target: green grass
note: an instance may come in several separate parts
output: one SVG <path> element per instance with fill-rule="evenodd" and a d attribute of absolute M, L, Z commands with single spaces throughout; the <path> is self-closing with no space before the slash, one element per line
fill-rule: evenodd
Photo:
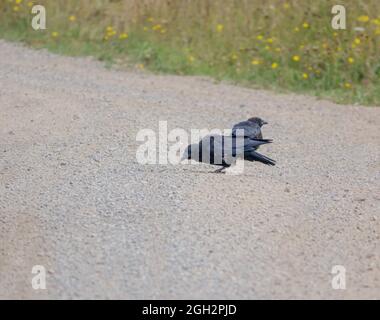
<path fill-rule="evenodd" d="M 330 28 L 332 1 L 287 1 L 275 0 L 263 2 L 259 1 L 214 0 L 168 1 L 87 0 L 75 1 L 71 0 L 39 1 L 47 7 L 47 31 L 34 31 L 30 25 L 32 16 L 27 1 L 0 0 L 0 37 L 8 40 L 24 42 L 33 47 L 44 48 L 59 54 L 81 56 L 91 55 L 105 62 L 107 66 L 120 65 L 150 70 L 154 72 L 185 75 L 207 75 L 219 81 L 226 81 L 256 88 L 269 88 L 277 91 L 305 93 L 327 98 L 340 103 L 354 103 L 368 105 L 380 105 L 380 4 L 377 0 L 357 1 L 349 0 L 343 1 L 348 13 L 348 30 L 335 31 Z M 75 21 L 70 21 L 69 16 L 75 16 Z"/>

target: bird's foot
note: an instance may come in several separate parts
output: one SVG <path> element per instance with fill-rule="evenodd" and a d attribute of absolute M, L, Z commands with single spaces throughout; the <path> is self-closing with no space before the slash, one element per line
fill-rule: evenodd
<path fill-rule="evenodd" d="M 221 167 L 223 168 L 220 168 L 214 171 L 213 173 L 224 173 L 223 169 L 224 171 L 225 169 L 225 167 Z"/>

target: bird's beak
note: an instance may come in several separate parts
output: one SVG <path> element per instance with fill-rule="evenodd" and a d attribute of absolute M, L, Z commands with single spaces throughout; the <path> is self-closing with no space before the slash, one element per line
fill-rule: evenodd
<path fill-rule="evenodd" d="M 269 123 L 267 121 L 263 121 L 262 124 L 263 125 L 265 125 Z"/>

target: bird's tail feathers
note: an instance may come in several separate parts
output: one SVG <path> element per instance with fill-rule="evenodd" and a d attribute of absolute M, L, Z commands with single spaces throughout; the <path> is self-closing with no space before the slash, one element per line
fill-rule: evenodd
<path fill-rule="evenodd" d="M 276 162 L 276 161 L 259 153 L 254 151 L 250 151 L 250 152 L 246 154 L 244 158 L 247 160 L 252 161 L 257 161 L 267 165 L 275 166 Z"/>

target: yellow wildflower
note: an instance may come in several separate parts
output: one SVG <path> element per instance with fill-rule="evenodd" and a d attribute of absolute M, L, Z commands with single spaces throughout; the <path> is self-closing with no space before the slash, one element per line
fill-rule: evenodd
<path fill-rule="evenodd" d="M 268 38 L 266 41 L 269 43 L 273 43 L 274 39 L 273 41 L 273 38 Z"/>
<path fill-rule="evenodd" d="M 31 7 L 35 4 L 31 1 L 29 1 L 27 4 L 28 7 Z"/>
<path fill-rule="evenodd" d="M 304 80 L 305 78 L 305 80 L 309 78 L 309 75 L 307 73 L 303 73 L 302 76 Z"/>
<path fill-rule="evenodd" d="M 260 60 L 256 59 L 253 59 L 251 62 L 252 65 L 259 65 L 260 64 Z"/>
<path fill-rule="evenodd" d="M 68 19 L 69 21 L 74 22 L 76 19 L 77 18 L 73 15 L 70 15 Z"/>
<path fill-rule="evenodd" d="M 147 19 L 148 22 L 153 22 L 154 20 L 154 18 L 152 17 L 150 17 L 148 18 Z"/>
<path fill-rule="evenodd" d="M 372 19 L 371 22 L 376 25 L 380 25 L 380 19 Z"/>
<path fill-rule="evenodd" d="M 156 31 L 161 29 L 162 28 L 161 24 L 157 24 L 153 26 L 152 29 L 152 30 Z"/>
<path fill-rule="evenodd" d="M 130 36 L 126 33 L 122 33 L 119 35 L 119 39 L 123 40 L 128 38 Z"/>
<path fill-rule="evenodd" d="M 20 9 L 20 7 L 18 6 L 14 6 L 13 9 L 13 11 L 18 12 Z"/>
<path fill-rule="evenodd" d="M 231 56 L 231 59 L 235 61 L 238 59 L 237 53 L 236 55 L 234 52 Z"/>
<path fill-rule="evenodd" d="M 350 57 L 347 59 L 348 63 L 352 64 L 352 62 L 353 64 L 355 60 L 353 59 L 355 58 Z"/>
<path fill-rule="evenodd" d="M 53 38 L 57 38 L 59 35 L 59 33 L 55 31 L 51 33 L 51 35 Z"/>
<path fill-rule="evenodd" d="M 195 60 L 195 58 L 191 55 L 188 57 L 188 61 L 191 63 L 193 63 Z"/>
<path fill-rule="evenodd" d="M 356 19 L 360 22 L 368 22 L 369 21 L 369 17 L 365 15 L 362 15 L 360 16 Z"/>
<path fill-rule="evenodd" d="M 352 87 L 351 83 L 346 82 L 344 85 L 344 87 L 348 89 L 352 88 Z"/>
<path fill-rule="evenodd" d="M 355 38 L 354 43 L 358 45 L 362 42 L 361 41 L 359 38 Z"/>
<path fill-rule="evenodd" d="M 299 32 L 299 28 L 297 27 L 295 27 L 294 30 L 294 32 Z"/>
<path fill-rule="evenodd" d="M 302 26 L 304 26 L 302 27 L 306 29 L 309 28 L 309 24 L 306 22 L 304 22 Z"/>
<path fill-rule="evenodd" d="M 283 6 L 284 9 L 289 9 L 290 7 L 289 3 L 284 3 Z"/>
<path fill-rule="evenodd" d="M 222 32 L 224 28 L 223 24 L 217 24 L 216 28 L 217 32 Z"/>
<path fill-rule="evenodd" d="M 300 61 L 300 56 L 296 55 L 295 54 L 292 58 L 292 60 L 296 62 Z"/>
<path fill-rule="evenodd" d="M 263 36 L 261 35 L 259 35 L 255 38 L 258 40 L 262 40 L 263 38 Z"/>
<path fill-rule="evenodd" d="M 21 0 L 15 0 L 16 5 L 17 4 L 19 4 L 23 1 Z"/>
<path fill-rule="evenodd" d="M 273 64 L 272 62 L 272 66 L 271 64 L 272 69 L 276 69 L 278 67 L 278 63 L 274 62 Z"/>

